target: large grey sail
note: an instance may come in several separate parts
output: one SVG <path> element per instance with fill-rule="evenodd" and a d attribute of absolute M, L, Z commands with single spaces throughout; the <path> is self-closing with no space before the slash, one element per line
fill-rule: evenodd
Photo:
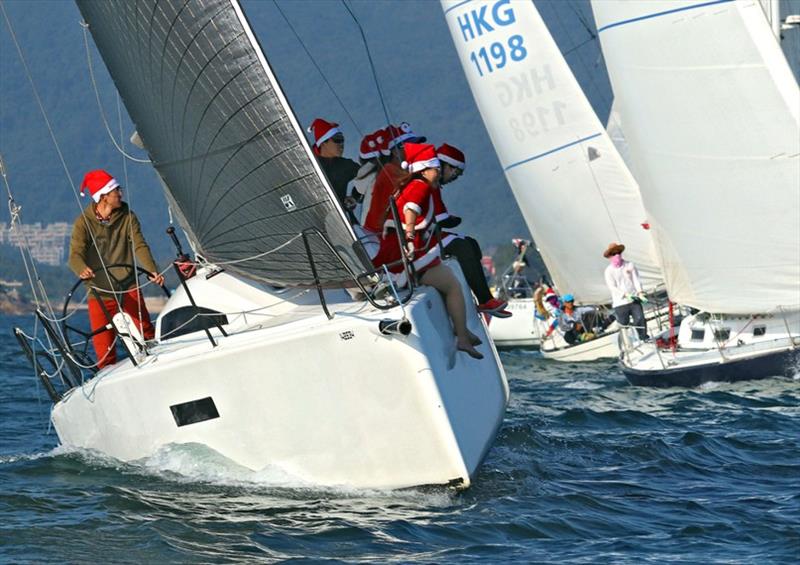
<path fill-rule="evenodd" d="M 76 0 L 80 10 L 154 164 L 201 255 L 245 276 L 281 285 L 307 285 L 315 282 L 301 232 L 312 227 L 323 233 L 357 273 L 366 266 L 354 249 L 355 237 L 329 185 L 314 158 L 300 128 L 236 0 Z M 309 238 L 320 282 L 327 285 L 343 284 L 351 280 L 340 262 L 318 236 Z"/>

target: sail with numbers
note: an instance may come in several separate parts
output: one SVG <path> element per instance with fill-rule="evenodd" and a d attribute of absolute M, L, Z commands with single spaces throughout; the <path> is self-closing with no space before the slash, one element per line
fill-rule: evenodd
<path fill-rule="evenodd" d="M 250 27 L 236 0 L 194 0 L 190 2 L 160 2 L 156 0 L 80 0 L 76 1 L 141 138 L 196 251 L 209 262 L 223 264 L 229 270 L 249 278 L 286 286 L 315 284 L 302 232 L 309 229 L 323 234 L 355 272 L 363 271 L 366 265 L 348 221 L 310 149 L 302 131 Z M 321 283 L 333 286 L 349 283 L 350 275 L 320 236 L 311 234 L 308 239 Z"/>
<path fill-rule="evenodd" d="M 649 234 L 643 227 L 647 220 L 636 182 L 625 165 L 574 77 L 533 3 L 517 3 L 506 0 L 441 0 L 445 15 L 471 89 L 508 181 L 555 285 L 563 293 L 572 293 L 578 302 L 586 304 L 605 303 L 610 298 L 604 280 L 605 260 L 601 254 L 610 241 L 618 241 L 626 244 L 626 257 L 636 263 L 646 288 L 651 289 L 660 284 L 662 279 Z"/>

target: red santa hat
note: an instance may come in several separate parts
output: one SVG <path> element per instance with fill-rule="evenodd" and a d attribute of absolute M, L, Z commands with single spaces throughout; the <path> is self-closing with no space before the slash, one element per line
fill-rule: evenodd
<path fill-rule="evenodd" d="M 359 158 L 366 160 L 377 158 L 381 153 L 380 149 L 376 140 L 376 136 L 378 132 L 374 132 L 363 137 L 360 145 Z"/>
<path fill-rule="evenodd" d="M 378 150 L 382 155 L 387 156 L 391 155 L 390 144 L 390 132 L 388 128 L 378 130 L 372 134 L 375 141 Z"/>
<path fill-rule="evenodd" d="M 402 168 L 407 170 L 412 173 L 418 172 L 428 168 L 440 167 L 440 162 L 436 155 L 436 150 L 434 145 L 408 142 L 404 146 L 406 159 L 401 164 Z"/>
<path fill-rule="evenodd" d="M 444 143 L 437 150 L 437 156 L 440 160 L 453 166 L 463 171 L 465 168 L 465 154 L 457 148 Z"/>
<path fill-rule="evenodd" d="M 342 131 L 338 127 L 339 124 L 326 121 L 317 117 L 307 129 L 308 132 L 313 134 L 314 138 L 314 146 L 318 148 L 326 141 Z"/>
<path fill-rule="evenodd" d="M 101 196 L 111 192 L 120 186 L 116 179 L 104 170 L 99 169 L 90 171 L 85 175 L 82 183 L 80 192 L 81 196 L 85 196 L 87 189 L 95 203 L 99 202 Z"/>

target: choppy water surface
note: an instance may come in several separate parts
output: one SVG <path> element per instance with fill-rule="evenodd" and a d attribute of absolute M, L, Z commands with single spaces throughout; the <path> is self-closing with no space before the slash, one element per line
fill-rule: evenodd
<path fill-rule="evenodd" d="M 292 479 L 269 469 L 253 474 L 198 446 L 173 446 L 138 464 L 126 464 L 94 454 L 59 449 L 48 425 L 49 403 L 17 349 L 9 328 L 22 319 L 0 318 L 0 562 L 253 562 L 286 559 L 343 562 L 645 562 L 795 562 L 800 552 L 800 381 L 787 379 L 712 386 L 695 390 L 657 390 L 629 387 L 613 363 L 561 364 L 545 361 L 533 352 L 502 353 L 513 396 L 501 434 L 469 491 L 458 494 L 445 490 L 392 492 L 328 490 L 292 483 Z"/>

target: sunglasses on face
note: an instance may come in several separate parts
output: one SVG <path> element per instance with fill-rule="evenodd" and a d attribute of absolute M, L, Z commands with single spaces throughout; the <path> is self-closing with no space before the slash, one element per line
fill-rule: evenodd
<path fill-rule="evenodd" d="M 335 136 L 331 138 L 331 141 L 339 145 L 343 145 L 345 142 L 345 138 L 342 136 Z"/>

